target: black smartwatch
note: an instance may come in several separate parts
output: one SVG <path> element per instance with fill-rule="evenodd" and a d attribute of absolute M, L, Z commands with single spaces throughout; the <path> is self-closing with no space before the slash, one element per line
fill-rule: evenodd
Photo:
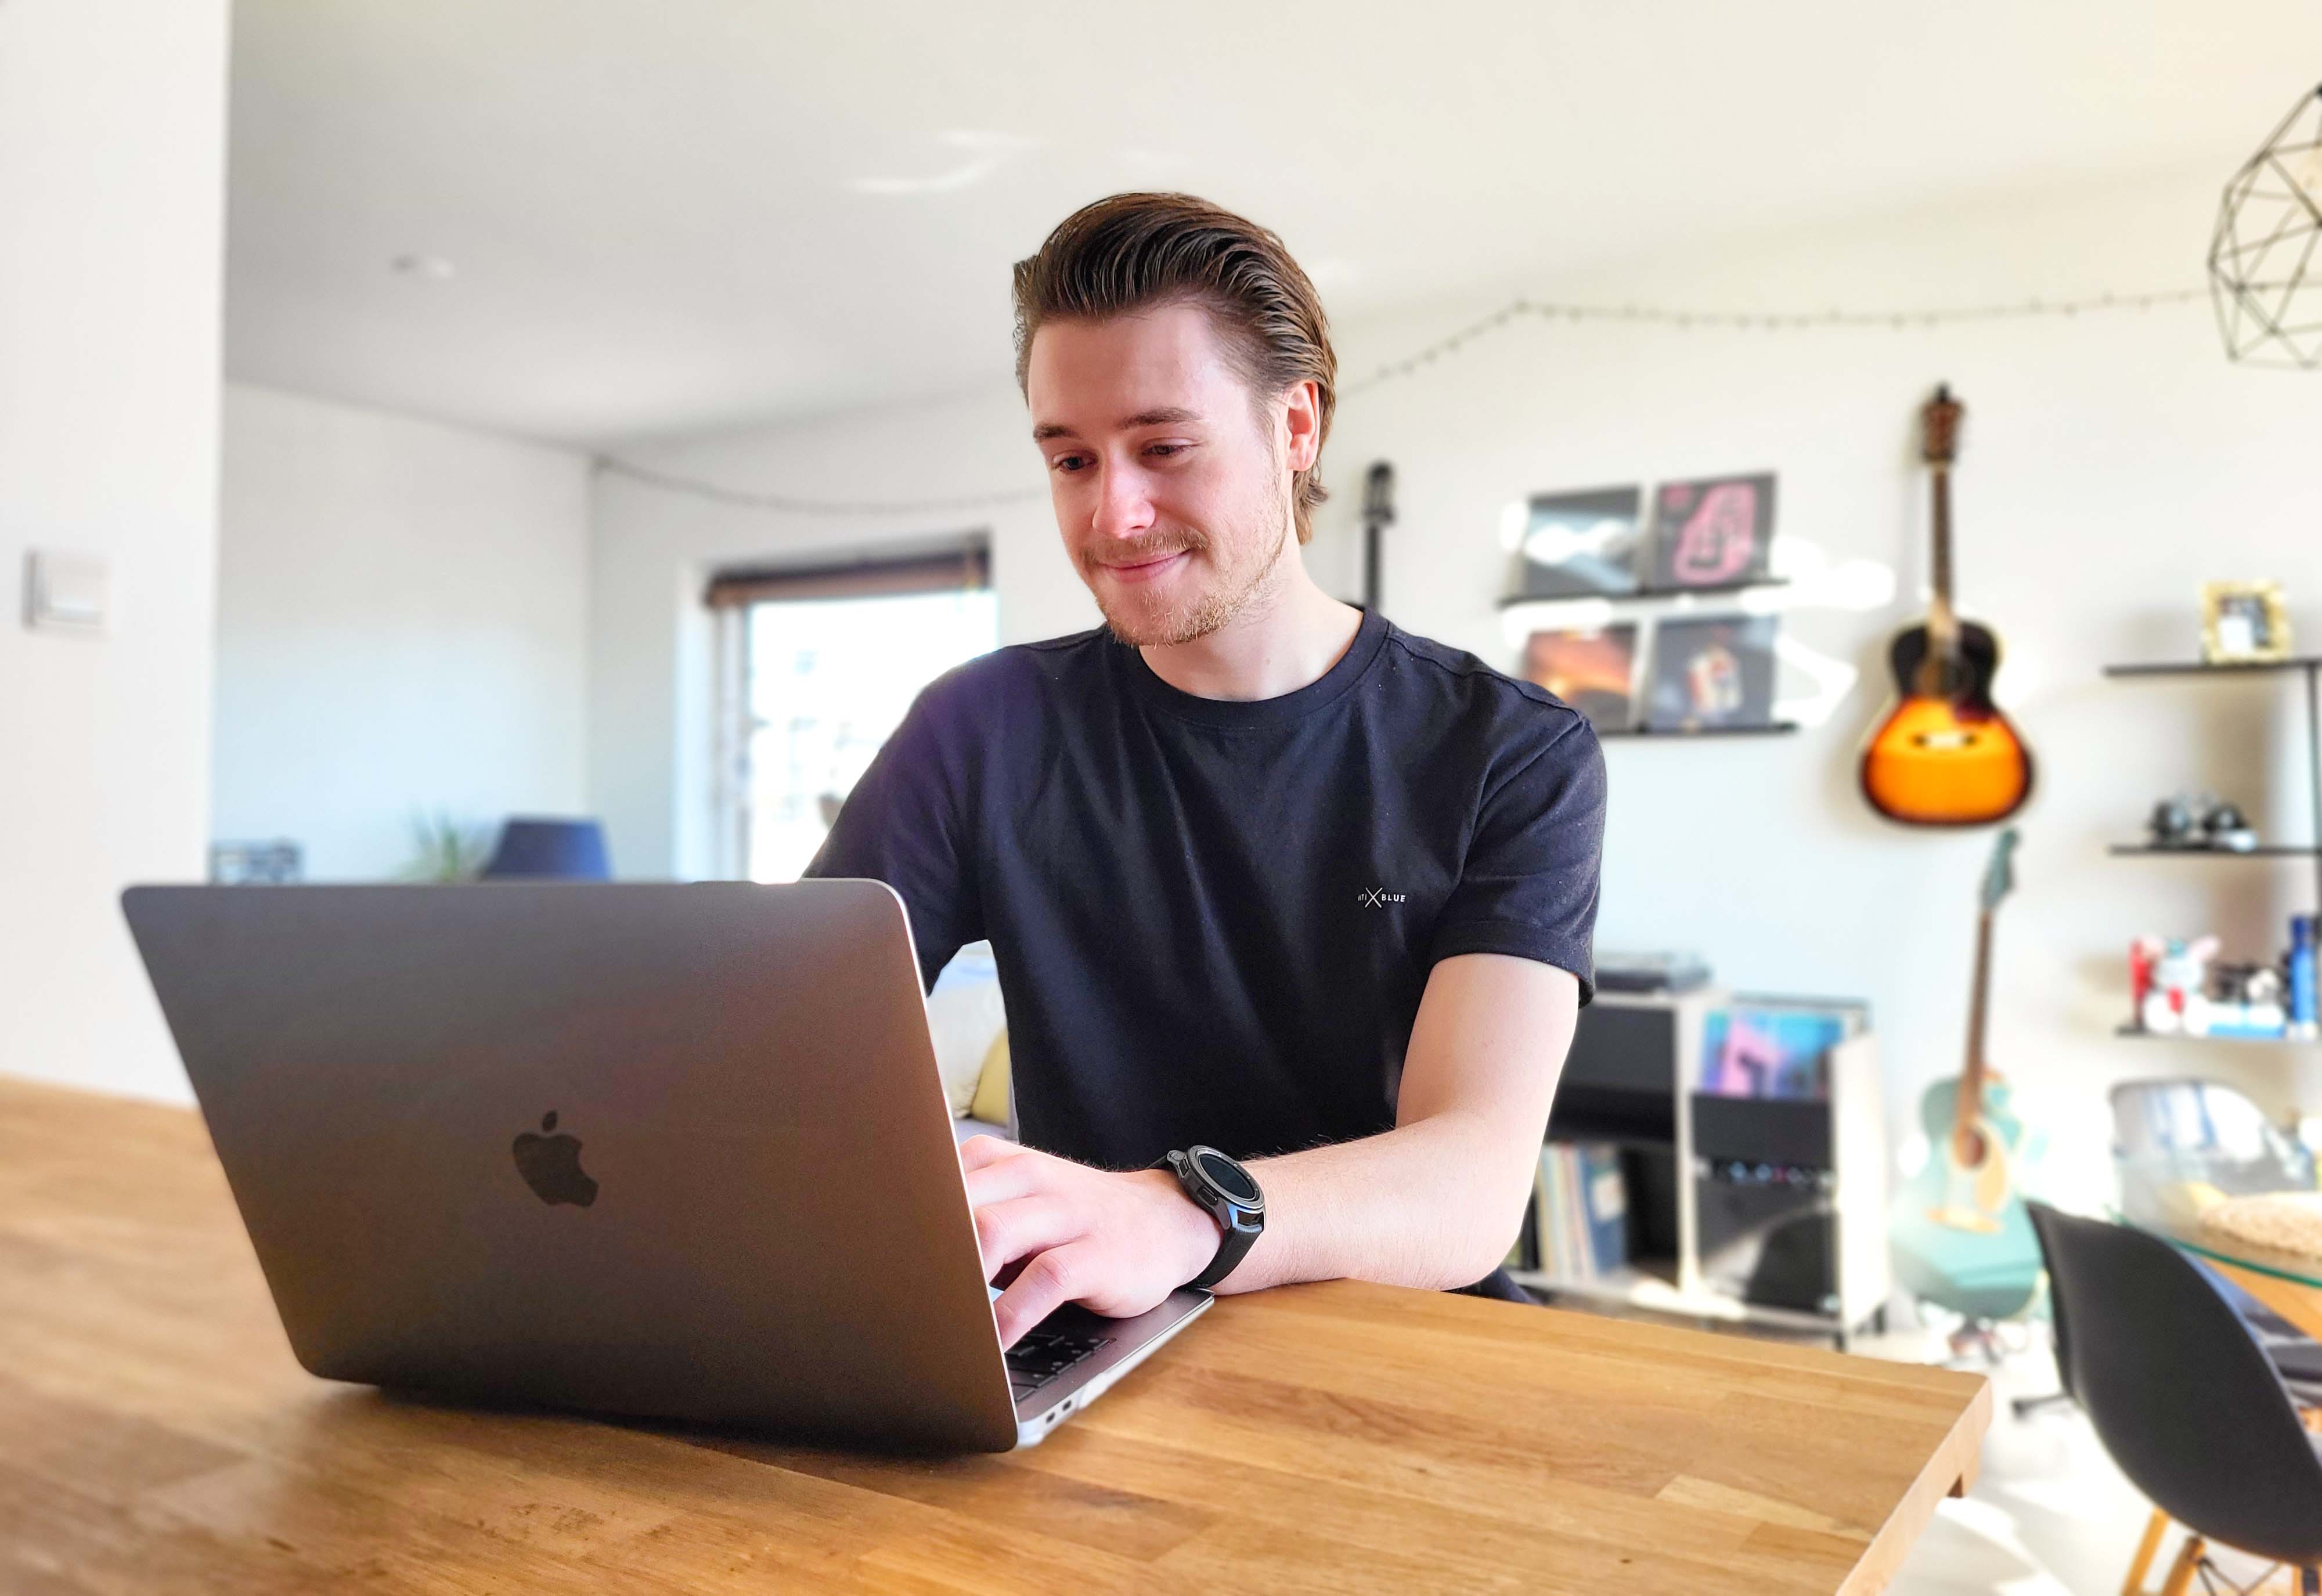
<path fill-rule="evenodd" d="M 1211 1147 L 1197 1145 L 1182 1151 L 1172 1151 L 1151 1167 L 1169 1169 L 1177 1178 L 1188 1197 L 1216 1220 L 1221 1230 L 1220 1247 L 1210 1263 L 1185 1285 L 1204 1290 L 1224 1279 L 1242 1261 L 1265 1227 L 1263 1190 L 1243 1164 Z"/>

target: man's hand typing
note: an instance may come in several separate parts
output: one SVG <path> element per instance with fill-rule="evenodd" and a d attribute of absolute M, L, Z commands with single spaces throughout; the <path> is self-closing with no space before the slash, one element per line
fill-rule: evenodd
<path fill-rule="evenodd" d="M 1186 1196 L 1174 1175 L 1165 1170 L 1120 1172 L 1095 1169 L 992 1136 L 977 1135 L 962 1144 L 960 1152 L 987 1279 L 1005 1286 L 993 1306 L 1003 1346 L 1011 1345 L 1060 1305 L 1073 1300 L 1107 1317 L 1128 1317 L 1148 1310 L 1209 1264 L 1220 1243 L 1218 1224 Z"/>

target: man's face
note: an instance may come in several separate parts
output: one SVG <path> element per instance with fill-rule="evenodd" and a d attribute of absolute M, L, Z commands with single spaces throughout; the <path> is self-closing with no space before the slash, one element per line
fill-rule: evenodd
<path fill-rule="evenodd" d="M 1295 546 L 1290 507 L 1290 467 L 1278 437 L 1283 405 L 1256 405 L 1206 310 L 1181 303 L 1100 322 L 1050 322 L 1036 333 L 1027 369 L 1027 398 L 1064 543 L 1115 636 L 1127 644 L 1150 646 L 1188 643 L 1215 631 L 1275 590 L 1287 571 L 1286 550 Z"/>

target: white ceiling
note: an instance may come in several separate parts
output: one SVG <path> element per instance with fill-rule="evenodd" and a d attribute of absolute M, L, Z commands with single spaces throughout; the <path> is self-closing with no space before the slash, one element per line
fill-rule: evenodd
<path fill-rule="evenodd" d="M 1494 0 L 1485 4 L 885 0 L 236 0 L 227 351 L 235 378 L 553 440 L 597 442 L 954 391 L 1009 371 L 1007 268 L 1075 204 L 1122 187 L 1185 187 L 1245 211 L 1284 234 L 1339 318 L 1465 287 L 1540 280 L 1561 267 L 1790 223 L 2214 160 L 2220 183 L 2322 72 L 2322 8 L 2307 0 L 1963 0 L 1916 7 L 1849 0 Z M 390 269 L 413 253 L 453 263 L 445 281 Z"/>

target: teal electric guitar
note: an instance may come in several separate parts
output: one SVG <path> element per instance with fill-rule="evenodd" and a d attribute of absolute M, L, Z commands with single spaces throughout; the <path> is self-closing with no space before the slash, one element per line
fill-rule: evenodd
<path fill-rule="evenodd" d="M 1981 888 L 1965 1069 L 1959 1078 L 1930 1086 L 1922 1099 L 1921 1120 L 1931 1147 L 1927 1163 L 1894 1200 L 1890 1233 L 1897 1277 L 1917 1297 L 1976 1320 L 1997 1320 L 2016 1314 L 2029 1303 L 2039 1285 L 2043 1263 L 2017 1181 L 2034 1154 L 2022 1123 L 2011 1111 L 2009 1089 L 1988 1062 L 1985 1048 L 1989 969 L 1995 911 L 2014 885 L 2010 861 L 2018 835 L 2012 826 L 1999 834 Z"/>

